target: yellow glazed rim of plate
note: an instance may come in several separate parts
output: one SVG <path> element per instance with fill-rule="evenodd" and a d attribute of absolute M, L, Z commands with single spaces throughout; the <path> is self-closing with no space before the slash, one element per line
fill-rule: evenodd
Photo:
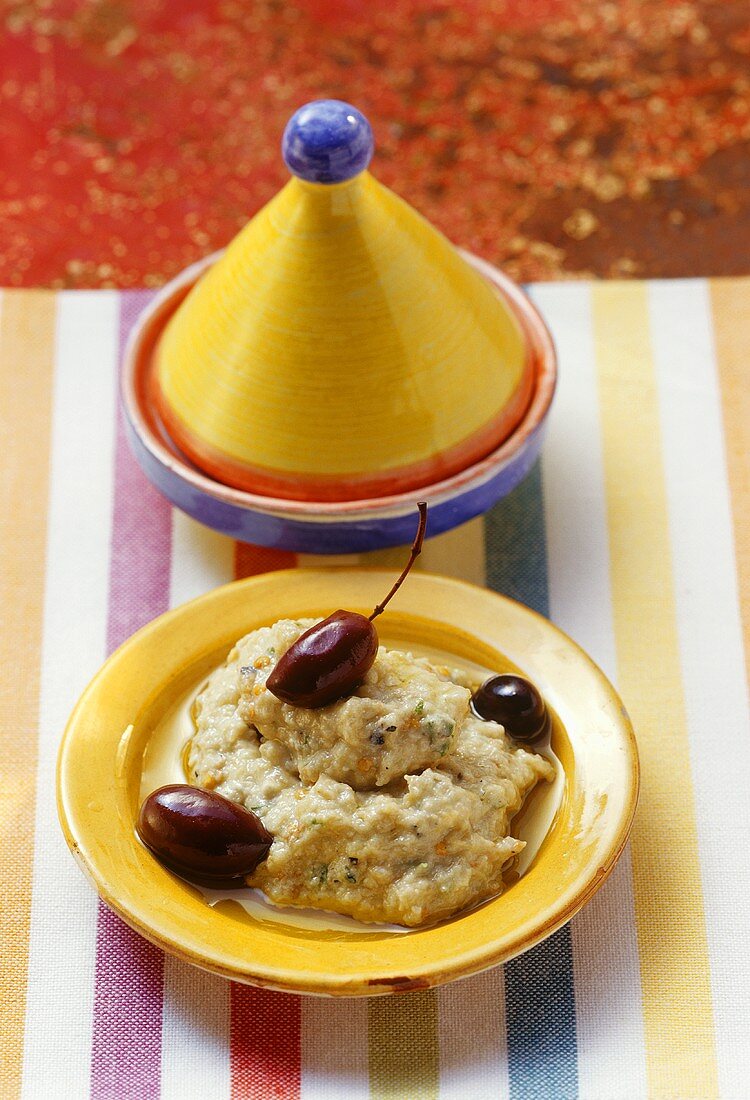
<path fill-rule="evenodd" d="M 392 643 L 427 645 L 498 670 L 517 668 L 537 684 L 556 716 L 553 744 L 565 770 L 565 793 L 555 821 L 533 865 L 505 894 L 451 921 L 405 935 L 375 929 L 371 934 L 308 931 L 277 923 L 248 921 L 211 908 L 193 887 L 167 872 L 139 843 L 134 832 L 144 749 L 158 720 L 187 687 L 204 676 L 245 632 L 283 617 L 321 616 L 340 606 L 368 613 L 393 581 L 392 570 L 329 568 L 276 572 L 229 584 L 159 617 L 138 632 L 109 658 L 81 697 L 69 721 L 60 750 L 57 780 L 58 811 L 68 845 L 106 903 L 142 936 L 181 959 L 228 978 L 285 991 L 325 995 L 371 995 L 426 988 L 494 966 L 532 947 L 569 920 L 592 896 L 611 871 L 626 842 L 637 803 L 640 770 L 632 727 L 622 704 L 606 677 L 577 645 L 545 619 L 513 601 L 464 582 L 424 573 L 413 574 L 378 624 L 380 636 Z"/>

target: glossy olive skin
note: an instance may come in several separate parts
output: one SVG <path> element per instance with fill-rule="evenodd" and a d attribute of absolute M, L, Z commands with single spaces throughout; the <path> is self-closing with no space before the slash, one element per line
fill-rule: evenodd
<path fill-rule="evenodd" d="M 303 633 L 279 660 L 266 681 L 266 686 L 276 697 L 289 704 L 309 708 L 320 708 L 351 692 L 362 680 L 374 662 L 379 645 L 377 632 L 371 621 L 359 613 L 343 610 L 338 610 Z"/>
<path fill-rule="evenodd" d="M 541 740 L 549 731 L 549 716 L 545 702 L 534 685 L 522 677 L 512 674 L 504 674 L 489 678 L 472 696 L 472 708 L 480 718 L 502 724 L 511 739 L 526 744 Z"/>
<path fill-rule="evenodd" d="M 250 874 L 267 855 L 273 838 L 256 815 L 216 793 L 187 785 L 168 785 L 153 791 L 143 802 L 137 824 L 137 832 L 143 842 L 167 867 L 186 878 L 205 884 L 242 886 L 246 875 Z"/>

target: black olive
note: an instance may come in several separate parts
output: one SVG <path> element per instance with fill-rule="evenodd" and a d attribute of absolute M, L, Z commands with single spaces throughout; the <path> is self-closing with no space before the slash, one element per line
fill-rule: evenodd
<path fill-rule="evenodd" d="M 303 633 L 279 660 L 265 682 L 269 691 L 284 702 L 301 707 L 316 708 L 324 706 L 350 693 L 360 684 L 376 658 L 379 640 L 372 620 L 382 612 L 405 578 L 421 550 L 426 526 L 427 504 L 421 501 L 418 505 L 420 519 L 408 563 L 382 603 L 378 604 L 369 618 L 357 612 L 338 610 Z"/>
<path fill-rule="evenodd" d="M 522 677 L 512 674 L 504 674 L 489 678 L 472 696 L 472 708 L 480 718 L 501 724 L 512 739 L 521 743 L 530 743 L 540 739 L 548 732 L 549 720 L 547 708 L 543 699 L 534 685 Z"/>
<path fill-rule="evenodd" d="M 137 831 L 142 841 L 167 867 L 186 878 L 205 883 L 242 885 L 246 875 L 250 874 L 268 854 L 273 838 L 256 814 L 214 792 L 186 785 L 169 785 L 152 792 L 143 802 L 137 824 Z"/>
<path fill-rule="evenodd" d="M 374 662 L 378 648 L 378 635 L 371 621 L 359 613 L 339 610 L 303 633 L 279 660 L 266 681 L 267 688 L 281 700 L 294 705 L 311 708 L 321 707 L 350 692 L 360 683 Z"/>

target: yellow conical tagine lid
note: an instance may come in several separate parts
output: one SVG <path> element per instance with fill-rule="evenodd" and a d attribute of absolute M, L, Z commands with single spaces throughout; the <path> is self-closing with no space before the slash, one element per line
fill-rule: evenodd
<path fill-rule="evenodd" d="M 510 307 L 436 229 L 366 171 L 373 150 L 372 131 L 365 117 L 348 104 L 331 100 L 308 103 L 291 118 L 283 137 L 283 154 L 293 178 L 246 226 L 175 311 L 157 346 L 153 397 L 168 433 L 193 462 L 214 478 L 243 490 L 290 499 L 330 501 L 360 499 L 416 489 L 455 473 L 489 453 L 514 430 L 529 403 L 533 372 L 522 331 Z"/>

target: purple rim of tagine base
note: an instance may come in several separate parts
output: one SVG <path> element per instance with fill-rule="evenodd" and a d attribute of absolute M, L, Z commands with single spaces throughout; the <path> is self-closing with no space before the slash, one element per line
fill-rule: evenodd
<path fill-rule="evenodd" d="M 338 502 L 295 501 L 254 494 L 226 486 L 200 471 L 180 452 L 164 430 L 149 403 L 147 379 L 151 366 L 151 352 L 164 326 L 194 284 L 223 253 L 218 252 L 189 267 L 160 291 L 131 329 L 122 364 L 121 391 L 129 442 L 145 475 L 170 502 L 201 523 L 234 538 L 267 547 L 305 553 L 328 554 L 354 553 L 409 543 L 413 537 L 416 500 L 426 499 L 430 506 L 429 536 L 445 532 L 483 513 L 513 489 L 529 473 L 540 452 L 545 422 L 555 389 L 557 371 L 555 349 L 548 330 L 526 293 L 493 266 L 460 249 L 464 258 L 487 279 L 521 324 L 536 369 L 532 400 L 520 424 L 502 444 L 483 459 L 448 478 L 405 493 L 361 500 Z"/>

